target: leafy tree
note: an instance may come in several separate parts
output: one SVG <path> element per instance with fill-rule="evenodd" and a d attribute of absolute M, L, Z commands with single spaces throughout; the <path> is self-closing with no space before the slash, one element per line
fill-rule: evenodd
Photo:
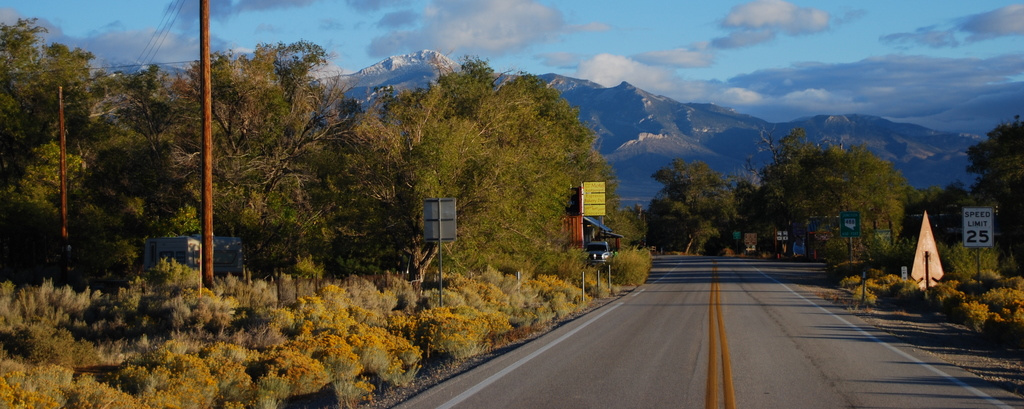
<path fill-rule="evenodd" d="M 593 135 L 578 121 L 577 112 L 538 78 L 530 75 L 507 78 L 496 75 L 483 60 L 467 60 L 458 72 L 447 73 L 429 88 L 383 97 L 371 108 L 346 138 L 348 149 L 346 173 L 356 181 L 351 187 L 359 194 L 352 199 L 361 211 L 353 213 L 341 225 L 351 226 L 343 239 L 357 250 L 367 246 L 369 252 L 389 255 L 382 265 L 387 268 L 408 268 L 415 274 L 421 274 L 438 252 L 436 245 L 423 242 L 422 210 L 425 197 L 456 197 L 458 209 L 459 239 L 450 246 L 462 268 L 489 265 L 502 266 L 561 250 L 560 220 L 563 214 L 566 188 L 585 180 L 607 180 L 608 168 L 591 147 Z"/>
<path fill-rule="evenodd" d="M 335 78 L 316 78 L 316 70 L 327 64 L 327 53 L 320 47 L 306 41 L 292 44 L 259 45 L 251 55 L 218 54 L 212 57 L 215 199 L 214 219 L 216 234 L 240 236 L 246 244 L 249 266 L 256 271 L 266 273 L 274 269 L 290 266 L 319 249 L 324 249 L 328 239 L 327 214 L 334 211 L 334 202 L 317 202 L 311 195 L 311 187 L 317 185 L 320 170 L 315 167 L 325 149 L 337 142 L 350 125 L 350 120 L 339 113 L 345 105 L 344 88 Z M 195 127 L 181 130 L 176 142 L 188 156 L 179 162 L 193 169 L 198 169 L 199 135 Z M 198 66 L 193 66 L 189 73 L 189 86 L 184 92 L 190 103 L 197 107 L 200 100 Z M 199 122 L 198 109 L 189 110 L 185 120 Z M 187 187 L 198 196 L 198 179 Z"/>
<path fill-rule="evenodd" d="M 69 138 L 76 137 L 76 143 L 69 143 L 69 167 L 70 195 L 80 194 L 82 173 L 72 168 L 90 153 L 82 138 L 87 138 L 94 100 L 90 86 L 94 74 L 89 69 L 90 53 L 58 44 L 44 45 L 41 35 L 46 31 L 32 20 L 19 19 L 15 25 L 0 24 L 0 104 L 0 191 L 5 199 L 0 202 L 0 266 L 27 267 L 51 263 L 59 254 L 59 189 L 52 184 L 54 178 L 40 175 L 58 175 L 59 150 L 54 152 L 59 135 L 59 89 L 63 88 L 66 103 L 64 109 Z"/>
<path fill-rule="evenodd" d="M 704 163 L 699 161 L 688 163 L 681 159 L 675 159 L 670 165 L 658 170 L 652 177 L 664 185 L 652 201 L 650 207 L 650 243 L 667 250 L 680 250 L 686 253 L 701 253 L 708 241 L 720 235 L 721 231 L 735 218 L 735 203 L 730 181 Z"/>
<path fill-rule="evenodd" d="M 1024 123 L 1018 115 L 1012 122 L 1002 123 L 988 133 L 988 139 L 969 148 L 967 152 L 970 163 L 967 170 L 978 175 L 971 191 L 983 202 L 998 204 L 998 214 L 1001 230 L 1008 242 L 1019 243 L 1024 231 L 1024 169 L 1021 165 L 1024 161 Z"/>
<path fill-rule="evenodd" d="M 620 207 L 615 202 L 608 204 L 607 214 L 604 223 L 612 228 L 614 232 L 623 236 L 622 241 L 624 245 L 629 245 L 641 247 L 646 246 L 647 240 L 647 222 L 648 212 L 644 210 L 640 204 L 630 207 Z"/>
<path fill-rule="evenodd" d="M 834 218 L 843 210 L 861 211 L 863 224 L 868 229 L 884 228 L 892 229 L 893 234 L 898 234 L 902 223 L 904 200 L 909 187 L 905 179 L 890 163 L 876 157 L 864 146 L 854 146 L 847 149 L 837 146 L 819 146 L 809 143 L 803 130 L 798 128 L 780 140 L 780 146 L 771 148 L 774 160 L 761 170 L 761 192 L 747 196 L 764 202 L 765 216 L 774 221 L 777 227 L 784 227 L 793 222 L 805 222 L 813 218 Z"/>
<path fill-rule="evenodd" d="M 935 186 L 923 189 L 909 189 L 905 207 L 905 212 L 907 216 L 904 220 L 902 231 L 916 235 L 920 228 L 921 216 L 927 210 L 931 222 L 934 226 L 933 231 L 935 237 L 947 243 L 952 244 L 960 241 L 960 234 L 955 232 L 963 225 L 960 215 L 962 207 L 967 206 L 977 205 L 975 198 L 970 193 L 961 183 L 957 182 L 942 188 Z"/>

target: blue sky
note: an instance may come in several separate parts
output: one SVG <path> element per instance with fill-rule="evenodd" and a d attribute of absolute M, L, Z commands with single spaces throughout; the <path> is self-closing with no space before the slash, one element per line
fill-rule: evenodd
<path fill-rule="evenodd" d="M 211 32 L 214 51 L 248 52 L 261 43 L 309 41 L 324 47 L 333 56 L 331 69 L 349 74 L 387 57 L 427 49 L 438 50 L 456 59 L 466 55 L 484 58 L 497 71 L 564 74 L 613 87 L 623 81 L 682 102 L 714 103 L 771 121 L 785 121 L 816 114 L 867 114 L 948 131 L 982 134 L 1024 112 L 1024 4 L 1002 1 L 898 0 L 879 1 L 779 0 L 730 1 L 486 0 L 211 0 Z M 99 66 L 146 63 L 177 64 L 198 59 L 198 0 L 13 0 L 0 7 L 0 23 L 11 24 L 19 18 L 34 18 L 49 31 L 47 39 L 94 52 Z"/>

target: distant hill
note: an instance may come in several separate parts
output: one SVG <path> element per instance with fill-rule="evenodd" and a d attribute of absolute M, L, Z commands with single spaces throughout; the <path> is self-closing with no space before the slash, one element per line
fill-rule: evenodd
<path fill-rule="evenodd" d="M 560 92 L 570 104 L 579 108 L 581 120 L 597 133 L 595 147 L 612 165 L 619 180 L 619 194 L 625 203 L 646 203 L 663 187 L 650 177 L 658 169 L 667 165 L 675 158 L 704 161 L 715 170 L 727 174 L 739 174 L 750 165 L 759 168 L 768 160 L 767 154 L 759 151 L 761 136 L 768 132 L 777 140 L 798 127 L 805 129 L 809 142 L 849 146 L 864 144 L 876 155 L 893 163 L 914 187 L 944 186 L 959 180 L 968 183 L 966 149 L 982 140 L 977 135 L 942 132 L 911 124 L 893 122 L 879 117 L 853 114 L 843 115 L 822 115 L 781 123 L 773 123 L 714 104 L 682 103 L 666 97 L 650 93 L 624 82 L 614 87 L 605 87 L 590 81 L 553 74 L 539 76 Z M 355 87 L 349 94 L 357 98 L 370 97 L 375 86 L 389 85 L 402 89 L 424 87 L 443 70 L 453 70 L 457 65 L 442 54 L 430 50 L 413 54 L 392 57 L 350 76 Z"/>

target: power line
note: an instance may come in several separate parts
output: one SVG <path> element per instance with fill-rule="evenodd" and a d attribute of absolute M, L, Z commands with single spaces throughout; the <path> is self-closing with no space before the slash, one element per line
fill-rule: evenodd
<path fill-rule="evenodd" d="M 156 54 L 159 50 L 166 39 L 177 18 L 184 6 L 186 0 L 176 0 L 176 4 L 172 3 L 165 11 L 160 24 L 147 45 L 140 54 L 137 60 L 141 65 L 146 65 L 155 58 Z"/>

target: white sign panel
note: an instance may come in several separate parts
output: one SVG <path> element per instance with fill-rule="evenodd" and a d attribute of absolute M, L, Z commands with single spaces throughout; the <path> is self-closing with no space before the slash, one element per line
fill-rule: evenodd
<path fill-rule="evenodd" d="M 969 248 L 981 248 L 994 246 L 994 212 L 992 207 L 965 207 L 962 209 L 963 221 L 963 246 Z"/>

